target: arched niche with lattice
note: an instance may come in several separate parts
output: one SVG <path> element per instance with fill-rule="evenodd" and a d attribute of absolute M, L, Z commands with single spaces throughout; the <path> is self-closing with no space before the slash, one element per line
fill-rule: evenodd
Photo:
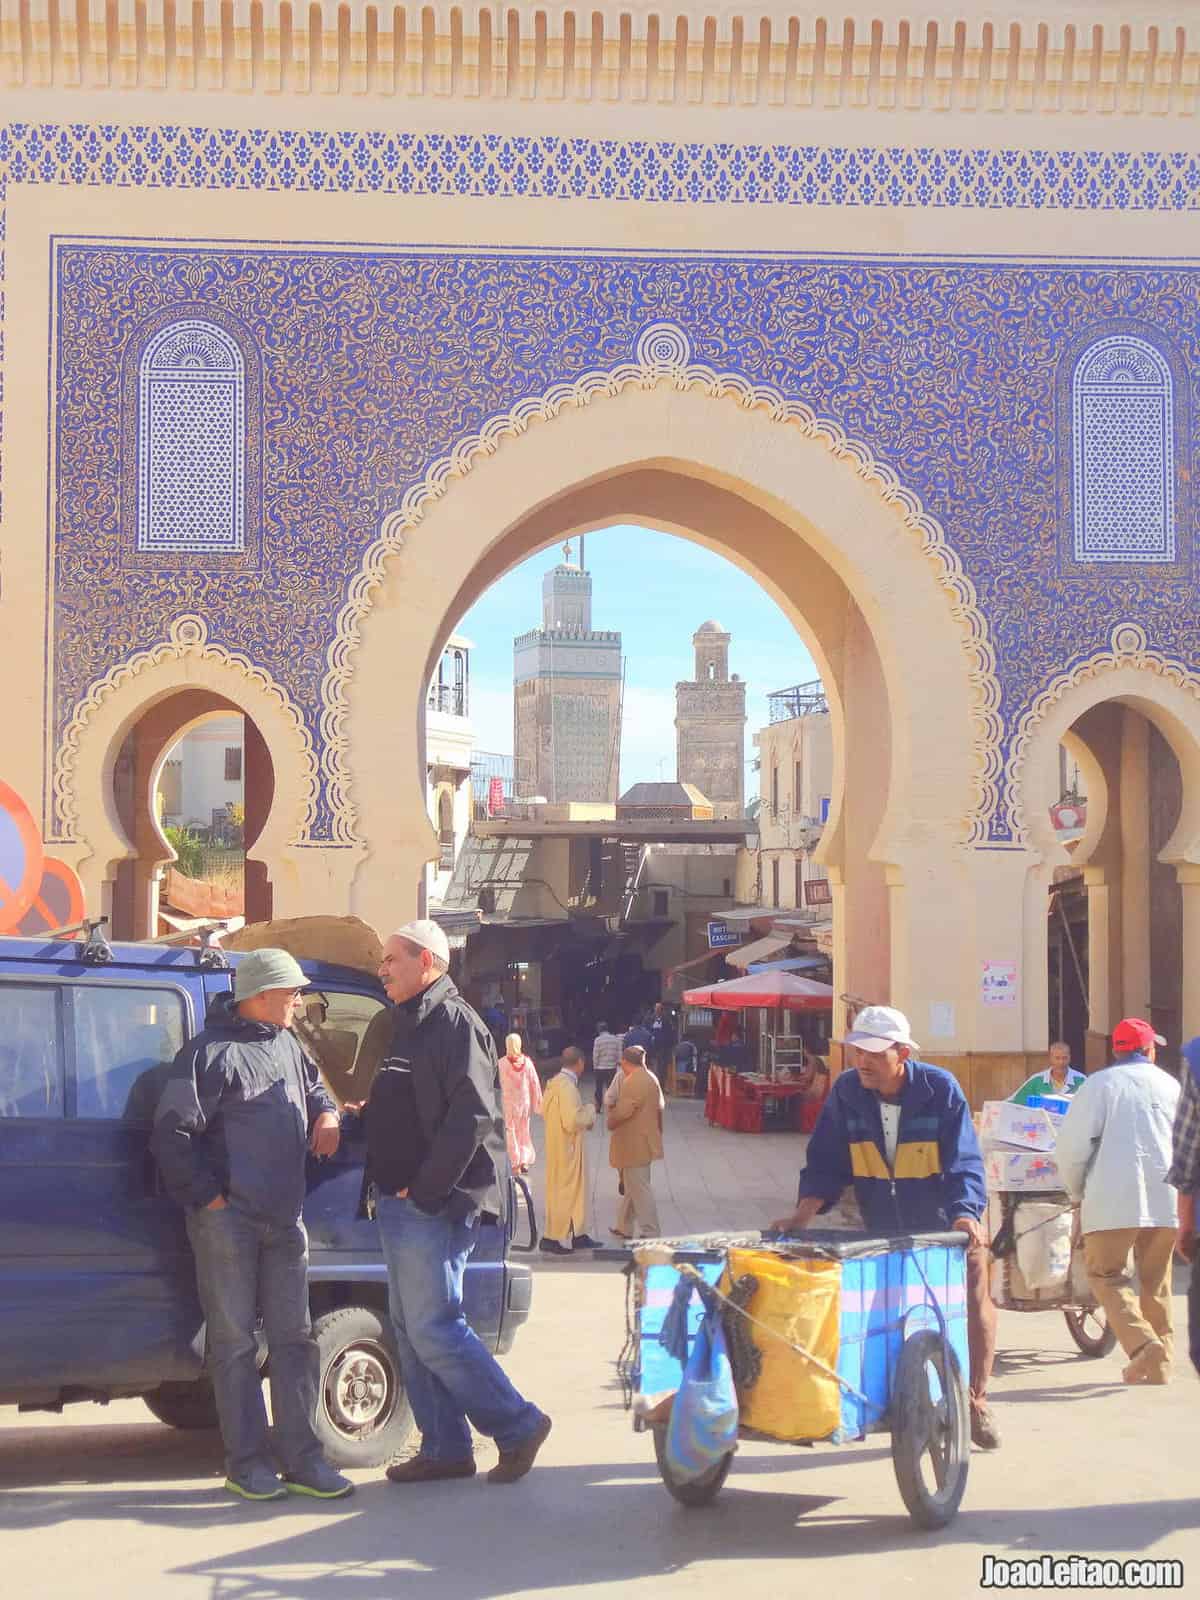
<path fill-rule="evenodd" d="M 237 554 L 246 548 L 246 371 L 242 352 L 234 339 L 213 322 L 187 316 L 162 328 L 145 343 L 138 364 L 137 433 L 137 548 L 139 552 L 184 551 Z"/>
<path fill-rule="evenodd" d="M 1071 378 L 1072 486 L 1073 559 L 1080 563 L 1172 563 L 1177 559 L 1176 528 L 1175 398 L 1172 371 L 1164 355 L 1146 339 L 1123 333 L 1097 338 L 1078 355 Z"/>

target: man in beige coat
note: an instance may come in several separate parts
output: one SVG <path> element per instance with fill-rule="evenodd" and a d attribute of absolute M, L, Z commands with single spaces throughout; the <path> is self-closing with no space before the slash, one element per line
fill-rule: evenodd
<path fill-rule="evenodd" d="M 661 1231 L 651 1183 L 651 1163 L 662 1158 L 662 1101 L 658 1081 L 645 1065 L 645 1050 L 637 1045 L 624 1048 L 620 1065 L 620 1085 L 615 1102 L 608 1109 L 607 1126 L 610 1132 L 610 1165 L 620 1173 L 622 1196 L 615 1227 L 611 1230 L 618 1238 L 657 1237 Z"/>

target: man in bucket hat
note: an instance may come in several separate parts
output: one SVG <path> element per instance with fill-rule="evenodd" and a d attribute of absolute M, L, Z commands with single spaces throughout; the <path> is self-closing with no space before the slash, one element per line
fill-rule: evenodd
<path fill-rule="evenodd" d="M 280 1499 L 290 1492 L 318 1498 L 341 1498 L 354 1486 L 326 1462 L 314 1429 L 320 1359 L 308 1320 L 307 1235 L 302 1222 L 306 1153 L 331 1157 L 339 1143 L 339 1116 L 314 1067 L 289 1029 L 299 996 L 309 980 L 293 957 L 281 949 L 262 949 L 239 957 L 232 992 L 216 996 L 203 1029 L 176 1056 L 157 1108 L 151 1144 L 169 1194 L 184 1208 L 207 1332 L 207 1353 L 226 1456 L 228 1492 L 253 1501 Z M 270 1444 L 256 1356 L 256 1324 L 260 1311 L 269 1349 L 274 1448 Z M 277 1476 L 273 1454 L 284 1472 Z"/>
<path fill-rule="evenodd" d="M 982 1218 L 986 1202 L 983 1162 L 968 1104 L 953 1075 L 919 1060 L 907 1017 L 892 1007 L 871 1005 L 861 1009 L 844 1040 L 848 1067 L 832 1085 L 810 1142 L 796 1210 L 772 1226 L 785 1233 L 799 1232 L 838 1200 L 846 1186 L 853 1184 L 866 1227 L 871 1233 L 896 1234 L 955 1229 L 967 1234 L 966 1260 L 971 1436 L 982 1449 L 998 1448 L 999 1434 L 986 1395 L 995 1355 L 997 1318 L 989 1287 L 989 1256 Z"/>

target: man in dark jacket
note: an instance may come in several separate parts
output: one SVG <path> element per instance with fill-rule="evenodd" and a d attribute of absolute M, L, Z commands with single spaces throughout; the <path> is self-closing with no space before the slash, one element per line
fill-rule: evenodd
<path fill-rule="evenodd" d="M 990 1259 L 982 1218 L 986 1203 L 983 1162 L 967 1101 L 952 1074 L 919 1060 L 906 1017 L 888 1006 L 864 1007 L 844 1041 L 850 1067 L 833 1084 L 810 1140 L 796 1211 L 772 1225 L 784 1233 L 798 1233 L 838 1200 L 852 1182 L 868 1233 L 897 1234 L 954 1229 L 967 1234 L 966 1269 L 972 1439 L 983 1448 L 996 1448 L 1001 1441 L 986 1396 L 995 1354 L 997 1317 L 988 1282 Z"/>
<path fill-rule="evenodd" d="M 651 1041 L 648 1053 L 648 1063 L 662 1086 L 666 1086 L 675 1043 L 675 1034 L 671 1019 L 662 1001 L 656 1003 L 647 1026 Z"/>
<path fill-rule="evenodd" d="M 418 1456 L 388 1468 L 387 1479 L 398 1484 L 474 1476 L 475 1469 L 469 1423 L 496 1441 L 501 1456 L 488 1481 L 512 1483 L 527 1474 L 551 1427 L 550 1419 L 518 1393 L 464 1318 L 462 1303 L 463 1274 L 485 1212 L 502 1219 L 506 1213 L 507 1165 L 503 1116 L 497 1103 L 495 1050 L 488 1029 L 448 979 L 449 947 L 439 925 L 423 918 L 405 925 L 386 940 L 379 974 L 395 1010 L 391 1047 L 374 1081 L 366 1110 L 368 1205 L 373 1201 L 389 1278 L 389 1303 L 409 1402 L 423 1440 Z"/>
<path fill-rule="evenodd" d="M 325 1462 L 314 1428 L 320 1362 L 308 1314 L 307 1238 L 300 1216 L 305 1194 L 306 1152 L 322 1157 L 334 1154 L 339 1143 L 339 1119 L 314 1067 L 288 1029 L 307 978 L 295 960 L 283 950 L 265 949 L 242 956 L 236 969 L 233 995 L 219 995 L 210 1008 L 205 1029 L 179 1051 L 158 1103 L 151 1145 L 169 1193 L 184 1208 L 207 1330 L 208 1356 L 227 1461 L 226 1490 L 250 1500 L 272 1500 L 290 1492 L 335 1499 L 351 1492 L 353 1485 Z M 284 1475 L 281 1483 L 272 1465 L 254 1332 L 260 1310 L 268 1345 L 275 1444 Z"/>

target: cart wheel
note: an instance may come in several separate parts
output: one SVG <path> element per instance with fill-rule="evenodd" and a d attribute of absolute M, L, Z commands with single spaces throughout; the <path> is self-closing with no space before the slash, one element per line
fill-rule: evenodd
<path fill-rule="evenodd" d="M 1072 1337 L 1080 1351 L 1089 1357 L 1098 1358 L 1108 1355 L 1116 1347 L 1116 1334 L 1108 1324 L 1104 1311 L 1099 1306 L 1075 1310 L 1069 1309 L 1064 1311 L 1065 1320 Z"/>
<path fill-rule="evenodd" d="M 672 1472 L 666 1458 L 667 1425 L 659 1424 L 653 1427 L 656 1460 L 664 1484 L 672 1496 L 681 1504 L 688 1507 L 699 1507 L 709 1504 L 722 1488 L 733 1460 L 733 1452 L 729 1452 L 714 1466 L 698 1478 L 680 1480 Z"/>
<path fill-rule="evenodd" d="M 969 1421 L 966 1389 L 956 1357 L 936 1332 L 924 1328 L 911 1336 L 903 1343 L 895 1371 L 891 1423 L 893 1465 L 901 1495 L 913 1521 L 922 1528 L 935 1529 L 947 1525 L 956 1514 L 965 1489 L 969 1464 Z"/>

